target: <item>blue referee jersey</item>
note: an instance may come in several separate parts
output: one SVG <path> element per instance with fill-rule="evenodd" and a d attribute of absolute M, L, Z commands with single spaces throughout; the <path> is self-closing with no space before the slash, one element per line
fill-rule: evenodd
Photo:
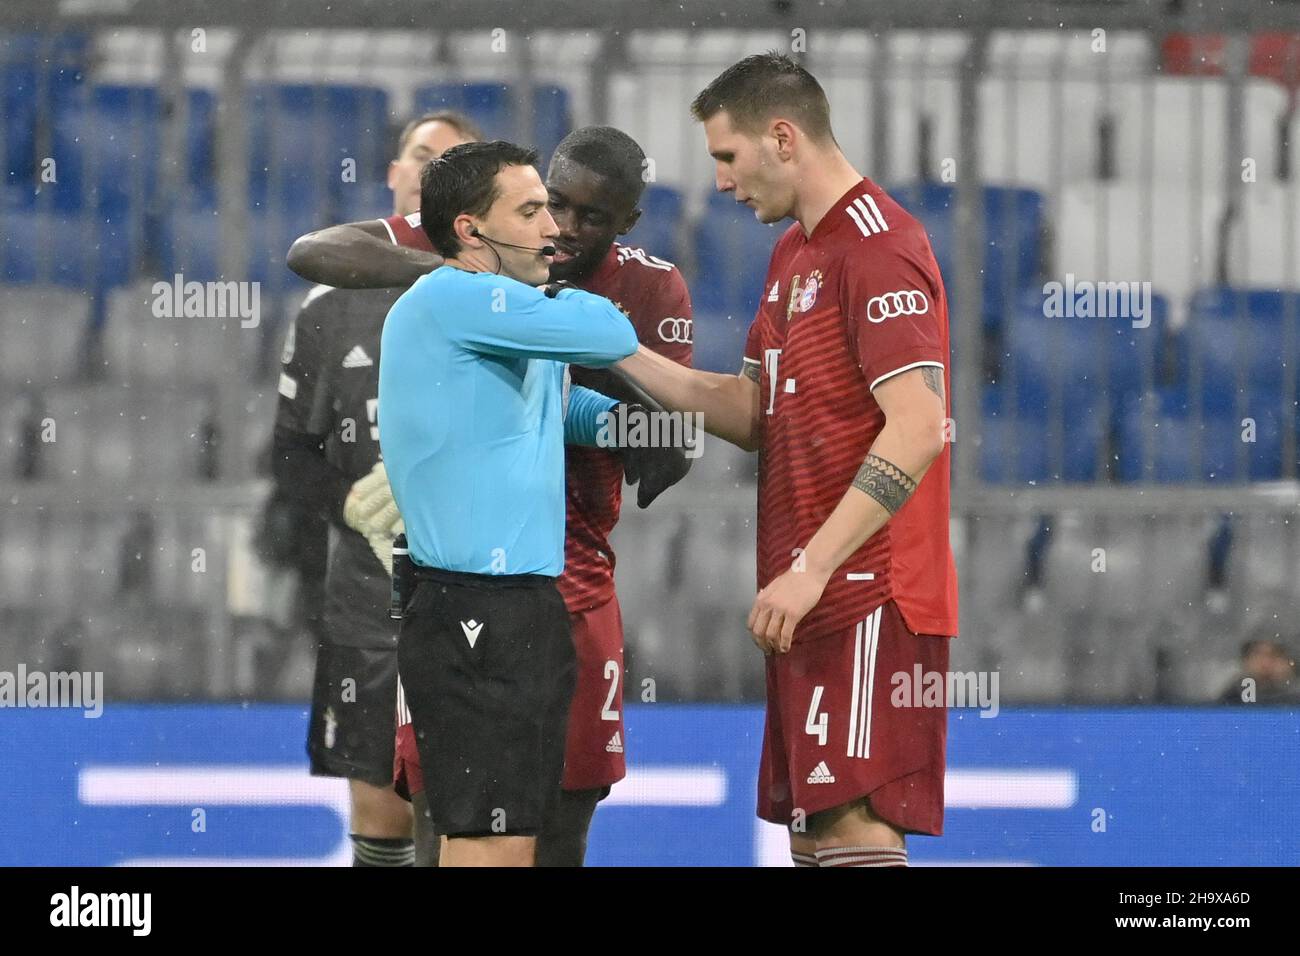
<path fill-rule="evenodd" d="M 382 332 L 378 403 L 380 445 L 394 497 L 403 517 L 411 556 L 418 565 L 471 573 L 561 575 L 564 563 L 565 509 L 564 443 L 595 444 L 599 416 L 616 401 L 582 386 L 568 387 L 566 362 L 603 368 L 635 352 L 638 338 L 628 319 L 608 299 L 570 288 L 553 298 L 513 278 L 443 266 L 419 279 L 391 308 Z"/>

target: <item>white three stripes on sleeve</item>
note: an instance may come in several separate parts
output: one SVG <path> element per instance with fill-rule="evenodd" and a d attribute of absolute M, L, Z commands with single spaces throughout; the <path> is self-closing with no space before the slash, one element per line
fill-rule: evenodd
<path fill-rule="evenodd" d="M 876 234 L 890 229 L 874 200 L 868 193 L 853 200 L 845 209 L 864 236 Z"/>

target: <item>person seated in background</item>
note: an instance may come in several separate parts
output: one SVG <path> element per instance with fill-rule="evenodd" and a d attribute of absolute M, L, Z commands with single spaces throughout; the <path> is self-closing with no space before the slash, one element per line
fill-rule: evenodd
<path fill-rule="evenodd" d="M 1251 639 L 1243 644 L 1241 654 L 1242 665 L 1240 674 L 1226 687 L 1218 702 L 1226 704 L 1251 703 L 1300 705 L 1300 682 L 1297 678 L 1295 660 L 1284 644 L 1274 639 Z"/>

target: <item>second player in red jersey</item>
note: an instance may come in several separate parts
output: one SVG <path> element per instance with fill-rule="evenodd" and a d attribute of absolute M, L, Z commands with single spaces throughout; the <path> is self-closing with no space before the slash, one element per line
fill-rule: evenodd
<path fill-rule="evenodd" d="M 761 589 L 781 575 L 829 517 L 852 482 L 886 421 L 873 391 L 895 375 L 915 369 L 932 370 L 946 385 L 949 339 L 946 295 L 924 228 L 875 184 L 864 178 L 852 186 L 819 221 L 809 236 L 798 222 L 789 228 L 773 250 L 764 299 L 750 330 L 744 356 L 746 371 L 759 382 L 763 429 L 758 534 L 758 576 Z M 886 599 L 895 599 L 906 623 L 917 633 L 956 634 L 956 577 L 947 531 L 949 507 L 949 449 L 946 444 L 902 510 L 850 555 L 829 580 L 819 602 L 797 625 L 800 640 L 840 632 Z"/>
<path fill-rule="evenodd" d="M 668 407 L 703 414 L 706 431 L 759 452 L 758 588 L 747 622 L 756 644 L 767 654 L 767 719 L 758 785 L 758 814 L 788 827 L 793 861 L 804 866 L 906 866 L 906 833 L 941 833 L 947 710 L 891 706 L 891 675 L 914 670 L 946 673 L 949 641 L 957 632 L 956 575 L 948 538 L 948 317 L 943 284 L 923 227 L 845 159 L 833 137 L 825 93 L 810 74 L 787 56 L 768 54 L 745 58 L 720 75 L 691 104 L 716 164 L 717 185 L 765 222 L 796 220 L 776 245 L 738 376 L 683 371 L 642 350 L 619 366 Z"/>

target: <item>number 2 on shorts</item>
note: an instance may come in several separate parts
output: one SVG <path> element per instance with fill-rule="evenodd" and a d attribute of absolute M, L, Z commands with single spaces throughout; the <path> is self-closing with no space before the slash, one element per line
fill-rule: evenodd
<path fill-rule="evenodd" d="M 619 684 L 619 676 L 620 670 L 617 660 L 606 660 L 604 668 L 604 678 L 611 681 L 609 690 L 604 707 L 601 712 L 601 719 L 607 721 L 618 721 L 620 717 L 618 710 L 613 708 Z"/>

